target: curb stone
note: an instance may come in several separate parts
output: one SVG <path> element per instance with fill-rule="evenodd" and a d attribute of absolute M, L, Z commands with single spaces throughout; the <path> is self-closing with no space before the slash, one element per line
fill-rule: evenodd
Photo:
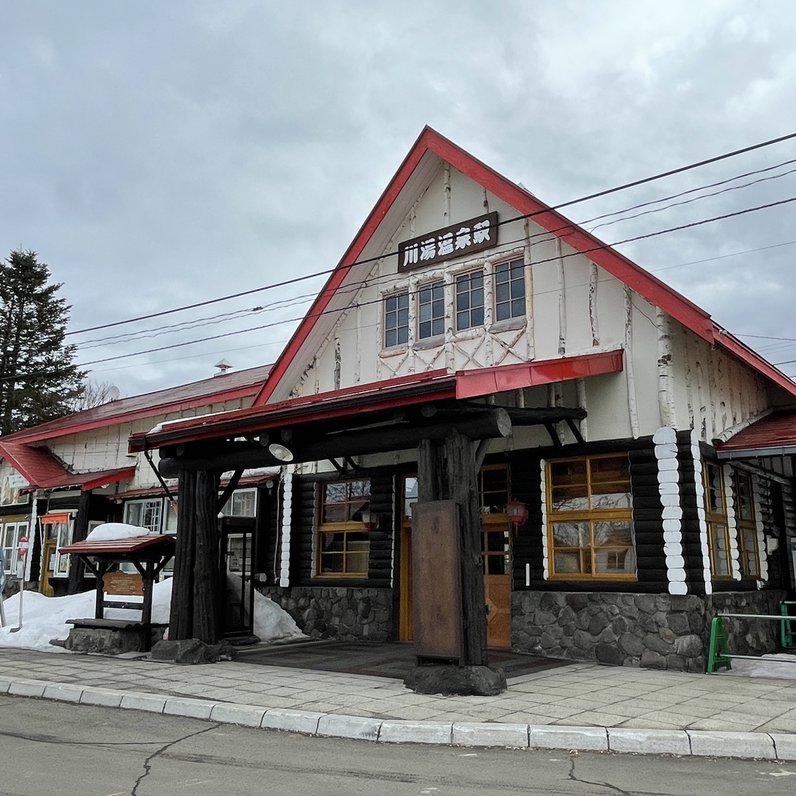
<path fill-rule="evenodd" d="M 608 728 L 595 726 L 575 726 L 425 721 L 407 721 L 323 713 L 202 700 L 97 687 L 35 680 L 2 678 L 0 682 L 0 694 L 107 707 L 141 710 L 169 715 L 190 717 L 265 729 L 287 731 L 316 736 L 349 738 L 387 743 L 420 743 L 445 745 L 589 751 L 775 760 L 786 762 L 796 761 L 796 734 L 780 733 Z"/>

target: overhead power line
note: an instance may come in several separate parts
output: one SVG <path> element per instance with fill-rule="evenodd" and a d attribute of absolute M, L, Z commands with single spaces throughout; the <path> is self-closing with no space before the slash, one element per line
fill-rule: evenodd
<path fill-rule="evenodd" d="M 786 199 L 709 218 L 635 236 L 608 244 L 602 244 L 583 251 L 578 251 L 536 261 L 529 266 L 534 267 L 545 263 L 605 250 L 609 248 L 682 230 L 790 203 L 796 201 L 796 196 Z M 191 345 L 273 327 L 279 325 L 301 321 L 303 316 L 287 319 L 283 319 L 251 328 L 224 333 L 208 337 L 145 350 L 118 355 L 82 363 L 77 366 L 83 368 L 93 365 Z M 41 371 L 9 376 L 0 376 L 0 381 L 22 380 L 52 373 L 52 371 Z M 340 312 L 340 308 L 316 313 L 315 317 Z M 360 306 L 382 302 L 380 298 L 374 301 L 362 302 Z"/>
<path fill-rule="evenodd" d="M 764 141 L 683 166 L 623 184 L 525 214 L 500 221 L 499 225 L 507 224 L 592 200 L 682 173 L 796 138 L 796 131 L 786 135 Z M 105 329 L 180 312 L 250 295 L 267 290 L 288 286 L 303 281 L 332 273 L 337 268 L 330 268 L 287 280 L 236 293 L 170 309 L 73 331 L 67 332 L 67 336 Z M 399 253 L 397 251 L 355 261 L 342 267 L 349 269 L 361 264 L 378 261 L 390 256 L 395 256 Z"/>

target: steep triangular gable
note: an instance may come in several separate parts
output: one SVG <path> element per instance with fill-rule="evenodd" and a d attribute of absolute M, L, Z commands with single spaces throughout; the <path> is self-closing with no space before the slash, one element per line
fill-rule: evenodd
<path fill-rule="evenodd" d="M 324 316 L 330 325 L 334 320 L 324 314 L 358 259 L 428 153 L 432 153 L 517 210 L 517 215 L 532 215 L 533 222 L 555 235 L 573 249 L 585 255 L 600 267 L 709 343 L 725 344 L 709 314 L 631 261 L 541 202 L 526 190 L 501 175 L 432 129 L 426 126 L 371 212 L 272 369 L 262 389 L 254 401 L 254 407 L 269 403 L 297 357 L 305 355 L 301 348 Z M 759 357 L 742 357 L 747 364 L 796 395 L 796 390 L 790 380 Z"/>

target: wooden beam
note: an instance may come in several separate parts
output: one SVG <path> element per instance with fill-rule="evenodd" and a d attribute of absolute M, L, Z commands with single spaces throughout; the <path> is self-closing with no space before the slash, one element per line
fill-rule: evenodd
<path fill-rule="evenodd" d="M 361 430 L 341 431 L 320 438 L 298 437 L 288 446 L 294 455 L 293 462 L 316 461 L 414 448 L 424 440 L 443 440 L 455 431 L 475 440 L 509 436 L 512 426 L 509 414 L 504 408 L 490 408 L 473 415 L 463 411 L 459 421 L 424 425 L 412 424 L 388 425 Z M 283 464 L 271 455 L 266 448 L 252 442 L 224 442 L 210 448 L 206 443 L 196 447 L 185 446 L 183 450 L 165 449 L 158 468 L 163 477 L 176 477 L 182 471 L 212 470 L 218 472 Z"/>

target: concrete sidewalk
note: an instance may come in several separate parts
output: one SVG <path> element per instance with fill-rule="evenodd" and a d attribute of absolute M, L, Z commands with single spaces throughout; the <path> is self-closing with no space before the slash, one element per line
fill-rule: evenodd
<path fill-rule="evenodd" d="M 580 663 L 510 678 L 507 691 L 496 697 L 415 695 L 400 680 L 233 662 L 188 666 L 157 663 L 141 658 L 61 654 L 7 649 L 0 650 L 0 693 L 159 712 L 265 728 L 376 741 L 738 757 L 796 761 L 796 681 L 745 677 L 731 674 L 707 675 Z"/>

